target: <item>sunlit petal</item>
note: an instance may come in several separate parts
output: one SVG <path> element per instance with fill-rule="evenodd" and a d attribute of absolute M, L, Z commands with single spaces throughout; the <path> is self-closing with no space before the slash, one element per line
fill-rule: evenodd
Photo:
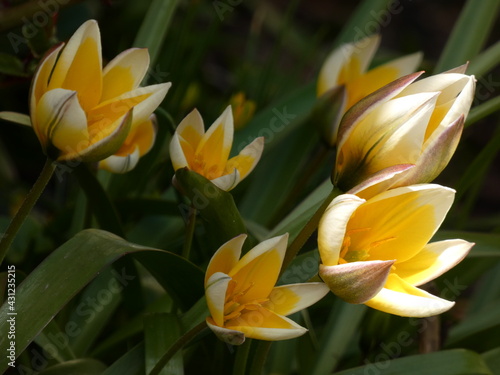
<path fill-rule="evenodd" d="M 405 281 L 412 285 L 418 286 L 426 283 L 441 275 L 459 263 L 468 253 L 474 244 L 460 239 L 448 240 L 437 242 L 427 244 L 418 254 L 404 262 L 398 263 L 396 269 L 397 274 Z"/>
<path fill-rule="evenodd" d="M 207 304 L 211 315 L 215 323 L 219 326 L 224 326 L 224 309 L 226 294 L 228 287 L 229 283 L 231 279 L 228 275 L 222 272 L 214 272 L 206 282 L 205 288 Z"/>
<path fill-rule="evenodd" d="M 247 237 L 247 234 L 241 234 L 228 241 L 219 248 L 212 257 L 206 271 L 205 280 L 205 284 L 207 281 L 213 274 L 217 272 L 221 272 L 227 274 L 231 271 L 238 262 L 240 257 L 243 244 Z"/>
<path fill-rule="evenodd" d="M 263 306 L 277 314 L 286 316 L 294 313 L 312 305 L 324 297 L 329 292 L 329 288 L 324 283 L 316 282 L 309 283 L 294 284 L 275 287 L 269 296 L 269 301 Z"/>

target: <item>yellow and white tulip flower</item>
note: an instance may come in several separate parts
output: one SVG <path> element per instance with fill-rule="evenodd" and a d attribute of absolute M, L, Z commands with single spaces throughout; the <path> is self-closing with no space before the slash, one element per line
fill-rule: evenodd
<path fill-rule="evenodd" d="M 240 259 L 241 251 L 246 235 L 242 234 L 228 241 L 219 248 L 210 261 L 205 275 L 205 287 L 207 303 L 211 316 L 206 319 L 207 325 L 221 340 L 234 345 L 242 344 L 246 337 L 270 341 L 290 339 L 304 334 L 307 330 L 285 316 L 306 308 L 325 296 L 329 290 L 325 283 L 317 282 L 276 286 L 287 245 L 288 234 L 266 240 L 254 247 Z"/>
<path fill-rule="evenodd" d="M 343 118 L 339 130 L 336 165 L 332 175 L 334 184 L 347 191 L 378 173 L 388 170 L 398 165 L 412 165 L 415 166 L 394 177 L 390 180 L 391 187 L 430 182 L 446 167 L 456 148 L 462 132 L 464 122 L 474 98 L 475 78 L 461 73 L 447 72 L 413 82 L 421 73 L 416 73 L 400 78 L 358 102 Z M 378 191 L 372 187 L 370 194 L 361 195 L 367 197 Z"/>
<path fill-rule="evenodd" d="M 45 153 L 54 160 L 61 161 L 75 160 L 87 162 L 103 161 L 101 166 L 114 172 L 122 172 L 132 169 L 138 160 L 137 153 L 144 154 L 154 140 L 153 124 L 150 116 L 164 98 L 170 86 L 170 82 L 143 87 L 138 87 L 149 67 L 149 55 L 147 49 L 132 48 L 124 51 L 102 68 L 100 33 L 96 20 L 88 20 L 75 32 L 66 45 L 61 44 L 48 53 L 40 64 L 35 74 L 31 88 L 30 111 L 32 125 Z M 124 147 L 124 141 L 128 146 Z"/>
<path fill-rule="evenodd" d="M 342 97 L 339 104 L 338 113 L 332 123 L 328 125 L 328 129 L 324 129 L 327 139 L 326 140 L 331 147 L 337 143 L 337 135 L 340 119 L 345 112 L 360 100 L 378 89 L 395 80 L 416 71 L 422 59 L 422 54 L 419 52 L 396 59 L 369 70 L 373 58 L 380 44 L 380 35 L 373 35 L 353 43 L 344 44 L 331 52 L 324 63 L 320 71 L 317 84 L 317 95 L 321 96 L 343 86 Z"/>
<path fill-rule="evenodd" d="M 334 199 L 327 209 L 319 224 L 318 235 L 318 245 L 322 263 L 319 273 L 332 292 L 349 303 L 363 303 L 373 308 L 396 315 L 412 317 L 424 317 L 439 314 L 451 308 L 455 303 L 439 298 L 417 287 L 438 277 L 461 261 L 474 244 L 458 239 L 428 243 L 441 224 L 453 202 L 455 190 L 430 183 L 392 189 L 366 200 L 350 194 L 341 195 Z"/>
<path fill-rule="evenodd" d="M 228 191 L 233 188 L 252 171 L 258 162 L 263 151 L 264 143 L 264 137 L 257 138 L 248 145 L 236 156 L 229 158 L 233 140 L 234 128 L 232 112 L 229 105 L 222 114 L 215 121 L 205 133 L 203 118 L 196 109 L 187 115 L 178 126 L 170 144 L 170 155 L 174 169 L 177 170 L 186 167 L 210 180 L 218 187 L 223 190 Z"/>

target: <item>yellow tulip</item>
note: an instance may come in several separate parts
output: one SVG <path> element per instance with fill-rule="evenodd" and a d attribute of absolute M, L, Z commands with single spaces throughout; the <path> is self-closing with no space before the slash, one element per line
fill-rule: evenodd
<path fill-rule="evenodd" d="M 207 303 L 211 316 L 206 319 L 207 325 L 220 339 L 234 345 L 242 344 L 246 337 L 270 341 L 294 338 L 304 334 L 307 330 L 285 316 L 303 309 L 315 303 L 328 293 L 328 287 L 323 283 L 307 283 L 276 286 L 287 244 L 288 234 L 266 240 L 252 249 L 240 259 L 241 251 L 246 235 L 242 234 L 228 241 L 219 248 L 210 261 L 205 275 L 205 287 Z"/>
<path fill-rule="evenodd" d="M 170 144 L 170 156 L 175 170 L 186 167 L 210 180 L 222 190 L 228 191 L 233 188 L 253 170 L 260 158 L 264 147 L 264 137 L 257 138 L 247 146 L 236 156 L 229 158 L 232 145 L 234 128 L 231 108 L 229 105 L 219 118 L 215 120 L 211 127 L 205 132 L 203 120 L 198 111 L 194 110 L 184 118 L 177 128 Z"/>
<path fill-rule="evenodd" d="M 118 157 L 123 157 L 126 153 L 122 147 L 124 142 L 133 143 L 133 139 L 151 138 L 151 123 L 150 116 L 164 98 L 170 86 L 170 82 L 143 87 L 138 87 L 149 67 L 149 55 L 146 49 L 134 48 L 124 51 L 102 68 L 101 46 L 99 29 L 95 20 L 88 20 L 76 31 L 65 46 L 61 44 L 48 53 L 40 64 L 35 74 L 31 88 L 30 111 L 32 125 L 45 153 L 55 160 L 61 161 L 74 160 L 94 162 L 103 160 L 118 152 Z M 126 160 L 121 164 L 116 160 L 106 161 L 107 169 L 115 171 L 123 171 L 134 166 L 132 160 Z M 144 150 L 143 140 L 138 148 Z M 144 132 L 149 134 L 138 134 Z"/>
<path fill-rule="evenodd" d="M 333 120 L 333 123 L 326 124 L 325 134 L 327 143 L 332 147 L 337 143 L 337 134 L 340 120 L 343 114 L 361 99 L 387 84 L 403 76 L 415 72 L 423 57 L 419 52 L 396 59 L 372 69 L 368 69 L 380 43 L 380 35 L 374 35 L 353 43 L 344 44 L 332 51 L 325 61 L 320 71 L 317 84 L 317 95 L 321 96 L 343 86 L 340 102 L 335 108 L 338 113 Z M 338 102 L 339 96 L 334 94 L 334 100 Z"/>
<path fill-rule="evenodd" d="M 256 104 L 254 101 L 247 99 L 243 92 L 239 92 L 230 97 L 230 104 L 233 109 L 234 113 L 234 125 L 235 129 L 242 129 L 252 118 L 254 114 L 256 108 Z"/>
<path fill-rule="evenodd" d="M 343 118 L 339 130 L 336 165 L 332 175 L 334 184 L 346 191 L 380 172 L 402 164 L 415 166 L 391 178 L 392 187 L 421 183 L 430 182 L 446 167 L 456 148 L 463 128 L 464 121 L 470 109 L 474 95 L 475 85 L 474 77 L 453 71 L 431 76 L 420 81 L 412 82 L 422 73 L 417 73 L 400 78 L 358 102 Z M 372 192 L 378 190 L 372 187 Z"/>
<path fill-rule="evenodd" d="M 381 193 L 370 199 L 365 200 L 355 195 L 345 194 L 334 199 L 327 209 L 319 224 L 318 235 L 318 245 L 322 263 L 319 273 L 332 292 L 349 303 L 363 303 L 378 310 L 402 316 L 421 317 L 436 315 L 450 309 L 454 303 L 435 296 L 417 287 L 439 276 L 454 266 L 466 256 L 473 244 L 459 239 L 428 243 L 443 221 L 454 199 L 454 190 L 434 184 L 423 184 L 397 188 Z"/>

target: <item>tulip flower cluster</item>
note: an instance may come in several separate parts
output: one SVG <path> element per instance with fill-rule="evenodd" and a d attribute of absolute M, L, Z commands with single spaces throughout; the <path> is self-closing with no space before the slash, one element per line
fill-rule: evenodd
<path fill-rule="evenodd" d="M 375 35 L 354 43 L 341 46 L 329 55 L 319 74 L 317 92 L 320 98 L 331 100 L 331 113 L 325 113 L 322 132 L 329 147 L 335 149 L 336 160 L 331 173 L 332 184 L 344 193 L 325 203 L 327 207 L 319 221 L 317 242 L 320 258 L 318 274 L 321 281 L 276 286 L 288 251 L 288 233 L 264 240 L 242 255 L 247 234 L 242 233 L 224 242 L 213 255 L 206 269 L 204 284 L 208 312 L 205 323 L 221 340 L 234 345 L 242 344 L 246 338 L 265 340 L 280 340 L 298 337 L 308 331 L 286 316 L 315 304 L 330 291 L 347 303 L 362 304 L 392 314 L 413 317 L 426 317 L 448 311 L 454 303 L 428 293 L 423 285 L 446 272 L 466 256 L 473 244 L 459 239 L 431 242 L 452 204 L 455 190 L 431 183 L 447 165 L 456 149 L 474 96 L 475 77 L 465 74 L 466 66 L 418 80 L 424 72 L 415 72 L 422 58 L 420 53 L 405 56 L 370 70 L 369 66 L 380 42 L 380 37 Z M 98 168 L 117 173 L 129 172 L 152 147 L 156 137 L 157 119 L 153 113 L 166 96 L 170 82 L 140 87 L 149 67 L 149 55 L 146 49 L 133 48 L 122 52 L 103 68 L 99 28 L 93 20 L 84 23 L 67 42 L 56 46 L 43 58 L 33 78 L 30 97 L 30 122 L 44 152 L 50 160 L 61 162 L 77 161 L 97 163 Z M 265 140 L 259 136 L 231 158 L 234 132 L 233 110 L 229 105 L 207 130 L 199 112 L 195 108 L 178 125 L 169 144 L 170 158 L 175 171 L 189 171 L 226 197 L 257 165 L 263 153 Z M 239 128 L 253 115 L 254 104 L 240 95 L 235 98 L 235 115 Z"/>

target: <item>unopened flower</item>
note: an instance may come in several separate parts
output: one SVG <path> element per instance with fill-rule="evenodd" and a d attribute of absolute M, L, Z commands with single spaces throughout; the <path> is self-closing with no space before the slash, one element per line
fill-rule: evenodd
<path fill-rule="evenodd" d="M 345 191 L 359 184 L 371 176 L 388 168 L 403 164 L 411 164 L 415 166 L 392 180 L 393 187 L 432 181 L 447 165 L 457 146 L 463 127 L 464 121 L 470 109 L 474 95 L 475 85 L 475 77 L 459 73 L 447 72 L 413 82 L 421 73 L 417 73 L 400 78 L 358 102 L 343 118 L 339 130 L 336 165 L 332 175 L 334 183 Z"/>
<path fill-rule="evenodd" d="M 339 124 L 342 115 L 358 101 L 385 85 L 405 75 L 415 72 L 422 59 L 422 54 L 419 52 L 396 59 L 369 70 L 370 65 L 380 43 L 380 35 L 375 35 L 359 40 L 358 42 L 345 44 L 333 50 L 327 58 L 320 71 L 317 84 L 317 96 L 328 95 L 328 92 L 332 92 L 333 107 L 337 115 L 333 118 L 329 116 L 331 123 L 322 125 L 327 142 L 332 146 L 336 144 Z M 343 87 L 340 96 L 335 93 L 337 89 Z"/>
<path fill-rule="evenodd" d="M 196 109 L 186 116 L 178 126 L 170 144 L 170 156 L 175 170 L 186 167 L 210 180 L 220 189 L 228 191 L 233 188 L 253 170 L 260 158 L 264 147 L 264 138 L 260 136 L 242 150 L 239 155 L 229 158 L 233 140 L 234 127 L 231 108 L 229 105 L 217 120 L 205 131 L 202 117 Z"/>
<path fill-rule="evenodd" d="M 321 220 L 318 231 L 318 245 L 322 264 L 319 273 L 332 292 L 349 303 L 363 303 L 378 310 L 402 316 L 421 317 L 439 314 L 451 308 L 455 303 L 439 298 L 417 287 L 436 278 L 454 266 L 466 256 L 473 244 L 459 239 L 428 243 L 443 221 L 454 199 L 454 190 L 434 184 L 423 184 L 397 188 L 381 193 L 370 199 L 365 200 L 355 195 L 346 194 L 339 196 L 332 201 Z"/>
<path fill-rule="evenodd" d="M 244 342 L 245 337 L 272 341 L 294 338 L 304 334 L 307 330 L 285 316 L 308 307 L 316 302 L 329 292 L 328 287 L 323 283 L 316 282 L 276 286 L 286 249 L 288 234 L 266 240 L 252 249 L 240 259 L 241 251 L 246 235 L 242 234 L 230 240 L 220 247 L 211 259 L 206 272 L 205 283 L 206 299 L 211 316 L 206 319 L 207 325 L 220 339 L 231 344 L 238 345 Z"/>
<path fill-rule="evenodd" d="M 99 29 L 96 21 L 91 20 L 86 22 L 75 32 L 66 45 L 61 44 L 48 53 L 39 66 L 32 82 L 30 104 L 30 112 L 32 125 L 45 153 L 50 157 L 57 161 L 78 160 L 86 162 L 94 162 L 103 160 L 118 152 L 119 157 L 125 154 L 122 146 L 130 133 L 134 139 L 150 137 L 150 125 L 146 126 L 152 113 L 162 101 L 170 86 L 170 82 L 143 87 L 138 87 L 149 67 L 149 55 L 146 49 L 134 48 L 124 51 L 102 68 L 101 46 Z M 116 160 L 108 163 L 110 169 L 121 171 L 133 167 L 132 158 L 127 161 L 128 166 L 120 165 Z"/>
<path fill-rule="evenodd" d="M 233 109 L 234 115 L 234 125 L 235 129 L 242 129 L 252 118 L 255 112 L 256 106 L 255 102 L 246 98 L 245 94 L 243 92 L 239 92 L 230 97 L 230 104 Z"/>

